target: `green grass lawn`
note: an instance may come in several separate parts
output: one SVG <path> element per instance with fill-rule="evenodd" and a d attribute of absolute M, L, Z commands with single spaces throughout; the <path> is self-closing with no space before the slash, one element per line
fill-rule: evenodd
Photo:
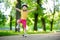
<path fill-rule="evenodd" d="M 12 31 L 0 31 L 0 36 L 7 36 L 14 35 L 18 35 L 19 33 Z"/>
<path fill-rule="evenodd" d="M 19 32 L 11 31 L 4 31 L 0 30 L 0 36 L 6 36 L 17 35 L 25 33 L 23 31 Z M 40 32 L 36 31 L 38 32 L 35 31 L 34 33 L 34 31 L 30 32 L 27 31 L 27 34 L 47 34 L 51 32 L 43 32 L 45 31 Z"/>

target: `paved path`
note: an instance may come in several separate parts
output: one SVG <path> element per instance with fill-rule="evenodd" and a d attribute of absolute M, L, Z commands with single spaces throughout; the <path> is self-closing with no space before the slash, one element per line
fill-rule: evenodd
<path fill-rule="evenodd" d="M 24 37 L 20 35 L 12 36 L 8 36 L 0 37 L 0 40 L 60 40 L 60 33 L 53 33 L 49 34 L 33 34 L 29 35 L 26 37 Z"/>

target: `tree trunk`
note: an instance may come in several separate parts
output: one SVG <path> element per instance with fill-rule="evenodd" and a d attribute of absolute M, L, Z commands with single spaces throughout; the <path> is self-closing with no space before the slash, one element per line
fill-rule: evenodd
<path fill-rule="evenodd" d="M 53 27 L 54 23 L 53 25 L 54 21 L 54 16 L 55 12 L 51 15 L 53 15 L 52 21 L 50 21 L 51 26 L 50 31 L 54 30 L 53 29 Z"/>
<path fill-rule="evenodd" d="M 16 27 L 17 25 L 17 20 L 20 19 L 20 12 L 16 10 L 16 21 L 15 32 L 19 31 L 20 29 L 19 27 L 17 31 Z M 17 8 L 21 9 L 21 0 L 17 0 L 18 4 L 17 2 L 16 7 Z"/>
<path fill-rule="evenodd" d="M 43 17 L 41 18 L 43 29 L 45 32 L 46 30 L 45 19 Z"/>
<path fill-rule="evenodd" d="M 51 26 L 50 31 L 54 30 L 53 29 L 53 28 L 54 23 L 53 25 L 54 21 L 55 9 L 55 0 L 54 3 L 54 11 L 52 15 L 53 17 L 51 23 L 50 22 Z"/>
<path fill-rule="evenodd" d="M 12 15 L 10 15 L 10 30 L 12 30 Z"/>
<path fill-rule="evenodd" d="M 41 20 L 42 22 L 43 30 L 46 31 L 45 20 L 43 17 L 43 15 L 42 16 Z M 42 8 L 41 6 L 43 6 L 41 4 L 42 0 L 37 0 L 37 4 Z M 42 13 L 43 14 L 43 10 Z M 37 8 L 37 10 L 38 10 L 38 9 Z"/>
<path fill-rule="evenodd" d="M 51 22 L 50 21 L 51 26 L 50 31 L 52 31 L 53 27 L 53 18 Z"/>
<path fill-rule="evenodd" d="M 37 26 L 38 18 L 38 14 L 34 13 L 36 14 L 34 16 L 35 20 L 34 23 L 35 21 L 34 26 L 34 31 L 37 31 Z"/>
<path fill-rule="evenodd" d="M 34 15 L 35 20 L 34 23 L 35 21 L 34 26 L 34 31 L 37 31 L 37 27 L 38 17 L 38 13 L 37 11 Z M 39 4 L 39 0 L 37 0 L 37 4 Z M 38 12 L 38 8 L 37 6 L 37 10 Z"/>

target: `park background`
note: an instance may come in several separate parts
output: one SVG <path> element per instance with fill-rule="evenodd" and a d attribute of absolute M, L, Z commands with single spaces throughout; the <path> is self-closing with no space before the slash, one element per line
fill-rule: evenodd
<path fill-rule="evenodd" d="M 56 32 L 54 33 L 59 32 L 60 32 L 60 0 L 0 0 L 0 36 L 4 35 L 17 34 L 23 34 L 23 29 L 21 23 L 20 26 L 20 32 L 16 30 L 16 24 L 17 26 L 16 20 L 20 18 L 21 15 L 20 14 L 15 8 L 17 8 L 21 9 L 21 7 L 25 2 L 28 6 L 28 10 L 30 10 L 34 8 L 34 7 L 38 8 L 36 10 L 31 12 L 28 14 L 27 23 L 27 33 L 30 34 L 36 34 L 40 33 L 38 34 L 43 33 L 41 34 L 45 33 Z"/>

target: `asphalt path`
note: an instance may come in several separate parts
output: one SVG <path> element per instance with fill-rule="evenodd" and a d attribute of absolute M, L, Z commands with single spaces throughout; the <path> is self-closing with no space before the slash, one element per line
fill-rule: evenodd
<path fill-rule="evenodd" d="M 48 34 L 31 34 L 26 36 L 28 37 L 24 37 L 21 35 L 10 36 L 6 36 L 0 37 L 0 40 L 60 40 L 60 32 L 56 33 L 52 33 Z"/>

